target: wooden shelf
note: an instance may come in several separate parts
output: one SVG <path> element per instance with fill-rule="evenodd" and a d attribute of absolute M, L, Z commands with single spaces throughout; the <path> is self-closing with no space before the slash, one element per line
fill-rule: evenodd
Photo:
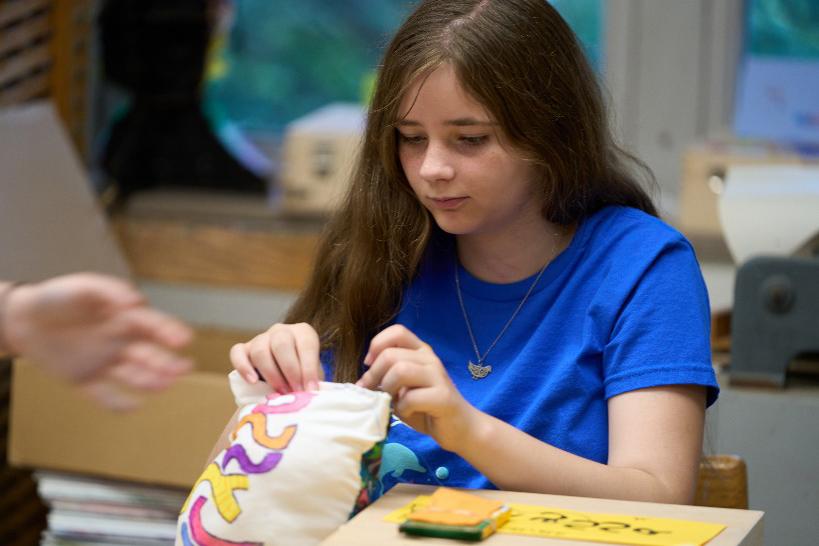
<path fill-rule="evenodd" d="M 268 206 L 264 197 L 174 192 L 153 192 L 135 198 L 124 211 L 113 218 L 113 224 L 121 245 L 134 273 L 138 278 L 162 281 L 209 284 L 222 286 L 264 288 L 292 291 L 300 290 L 304 285 L 313 265 L 315 251 L 323 222 L 318 219 L 289 219 L 279 216 Z"/>

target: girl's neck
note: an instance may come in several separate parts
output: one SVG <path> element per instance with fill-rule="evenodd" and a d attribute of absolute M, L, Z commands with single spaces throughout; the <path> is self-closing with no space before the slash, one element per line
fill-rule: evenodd
<path fill-rule="evenodd" d="M 573 226 L 565 227 L 546 222 L 543 229 L 530 230 L 526 233 L 486 234 L 475 234 L 456 236 L 458 257 L 464 268 L 474 276 L 484 281 L 501 284 L 516 282 L 538 273 L 544 266 L 558 256 L 570 243 L 575 230 Z"/>

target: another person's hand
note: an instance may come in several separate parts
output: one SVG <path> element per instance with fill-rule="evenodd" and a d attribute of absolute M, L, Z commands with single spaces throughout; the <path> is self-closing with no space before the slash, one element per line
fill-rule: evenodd
<path fill-rule="evenodd" d="M 187 345 L 193 336 L 190 328 L 173 318 L 147 306 L 144 297 L 129 283 L 109 276 L 87 273 L 57 277 L 40 283 L 15 287 L 6 298 L 2 334 L 11 352 L 28 358 L 50 373 L 82 386 L 85 391 L 102 404 L 113 409 L 129 409 L 139 403 L 134 391 L 152 391 L 164 389 L 193 367 L 191 361 L 176 354 L 175 350 Z"/>
<path fill-rule="evenodd" d="M 383 390 L 393 396 L 393 408 L 400 419 L 415 430 L 432 436 L 442 448 L 453 451 L 473 432 L 480 412 L 465 400 L 452 382 L 445 368 L 431 347 L 402 325 L 393 325 L 380 332 L 372 340 L 363 362 L 370 368 L 356 384 L 366 388 Z"/>
<path fill-rule="evenodd" d="M 247 342 L 234 345 L 230 352 L 231 364 L 248 382 L 255 383 L 261 376 L 277 393 L 318 389 L 318 380 L 324 379 L 319 358 L 320 343 L 318 334 L 313 327 L 306 323 L 292 324 L 277 323 L 266 331 Z"/>

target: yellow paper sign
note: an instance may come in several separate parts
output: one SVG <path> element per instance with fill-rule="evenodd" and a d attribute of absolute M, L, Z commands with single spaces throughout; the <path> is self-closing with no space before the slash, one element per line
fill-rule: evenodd
<path fill-rule="evenodd" d="M 511 504 L 511 516 L 508 522 L 498 529 L 498 533 L 578 540 L 640 546 L 702 546 L 727 527 L 719 524 L 663 518 L 580 512 L 558 508 Z M 410 513 L 425 506 L 429 501 L 429 496 L 419 496 L 406 506 L 387 515 L 385 521 L 401 524 Z"/>

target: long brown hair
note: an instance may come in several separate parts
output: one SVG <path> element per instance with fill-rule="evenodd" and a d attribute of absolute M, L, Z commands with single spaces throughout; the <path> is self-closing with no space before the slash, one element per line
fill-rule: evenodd
<path fill-rule="evenodd" d="M 445 62 L 452 65 L 466 91 L 476 98 L 496 120 L 510 143 L 538 166 L 542 174 L 543 217 L 556 224 L 570 225 L 608 204 L 632 206 L 657 215 L 651 200 L 627 167 L 638 166 L 653 183 L 649 170 L 613 142 L 597 80 L 569 26 L 546 0 L 428 0 L 421 3 L 400 28 L 385 53 L 369 112 L 361 149 L 345 199 L 328 223 L 319 246 L 317 262 L 308 284 L 287 315 L 287 322 L 309 322 L 319 332 L 323 347 L 333 349 L 335 381 L 356 381 L 367 341 L 397 315 L 403 290 L 414 276 L 429 241 L 437 228 L 410 188 L 398 159 L 395 123 L 400 119 L 399 103 L 413 82 Z"/>

